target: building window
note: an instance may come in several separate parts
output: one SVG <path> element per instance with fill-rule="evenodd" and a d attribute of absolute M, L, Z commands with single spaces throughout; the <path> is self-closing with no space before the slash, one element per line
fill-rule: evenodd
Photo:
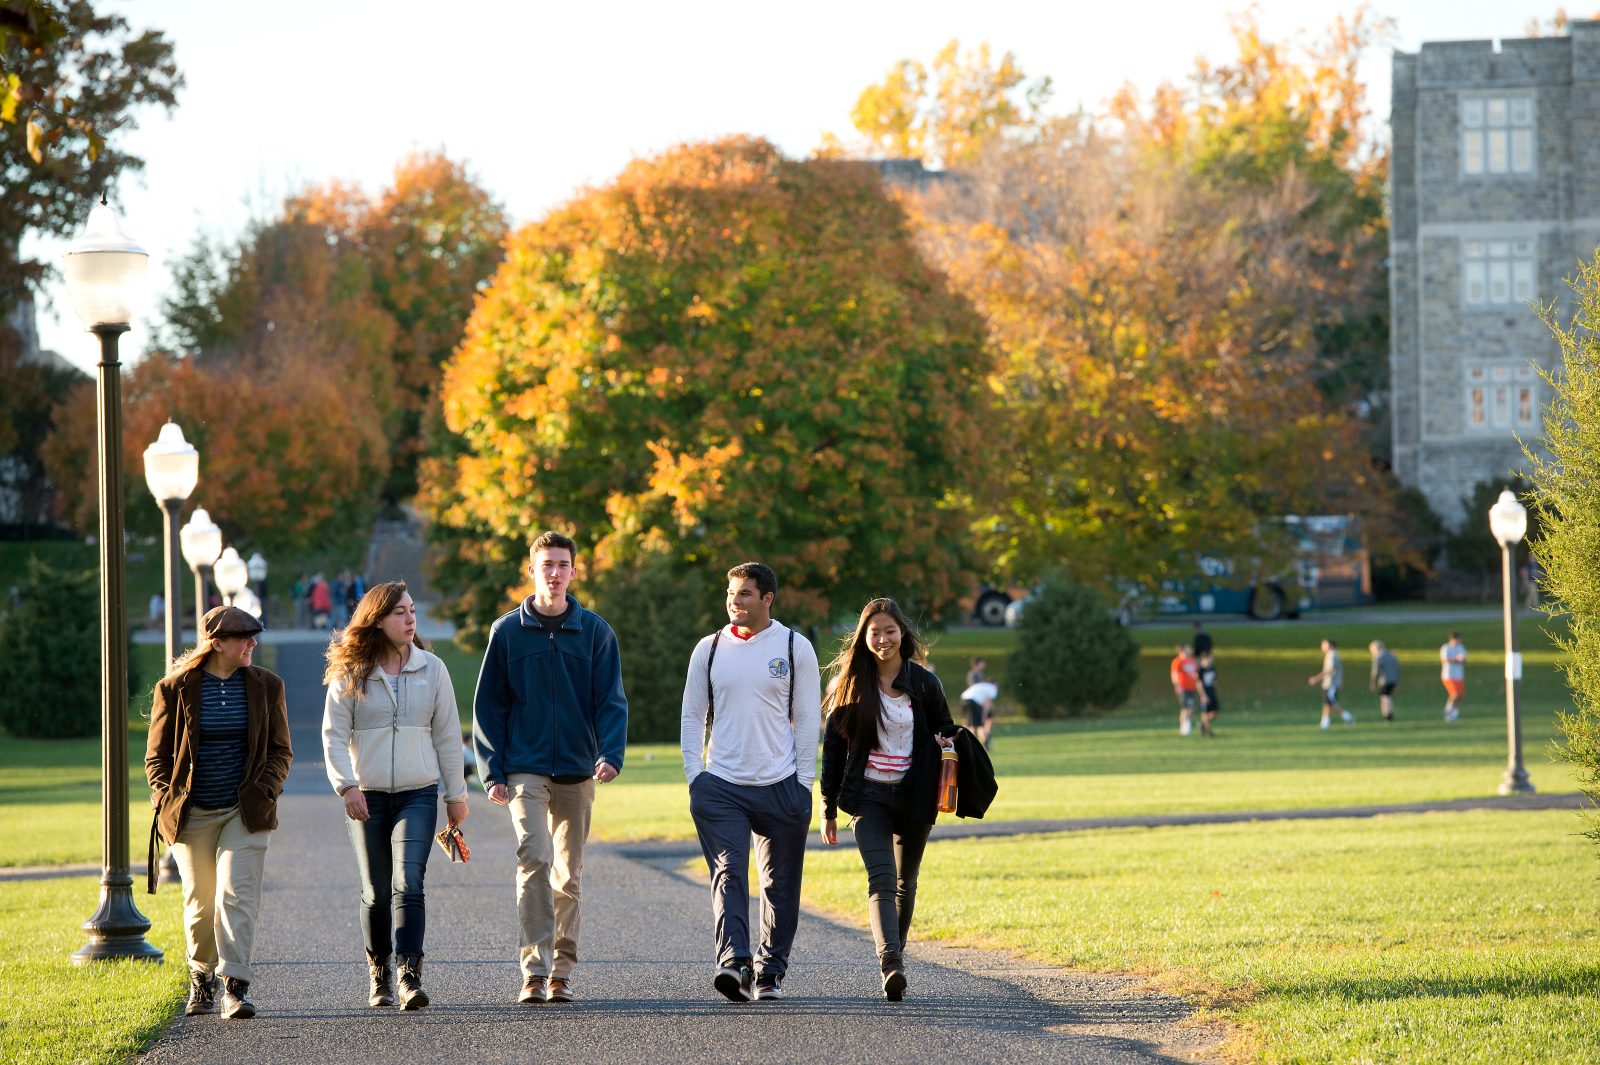
<path fill-rule="evenodd" d="M 1522 304 L 1534 298 L 1535 243 L 1532 239 L 1515 240 L 1467 241 L 1462 244 L 1463 278 L 1463 302 L 1468 307 L 1492 307 Z"/>
<path fill-rule="evenodd" d="M 1534 100 L 1532 94 L 1463 97 L 1461 101 L 1461 156 L 1463 173 L 1470 176 L 1518 174 L 1532 174 L 1534 170 Z"/>
<path fill-rule="evenodd" d="M 1540 412 L 1538 396 L 1538 374 L 1532 365 L 1494 365 L 1480 364 L 1467 367 L 1466 403 L 1467 429 L 1473 432 L 1489 432 L 1511 430 L 1524 431 L 1538 428 Z"/>

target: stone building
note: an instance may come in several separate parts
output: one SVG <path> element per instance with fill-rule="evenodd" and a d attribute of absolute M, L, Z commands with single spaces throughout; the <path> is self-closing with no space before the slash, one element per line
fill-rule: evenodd
<path fill-rule="evenodd" d="M 1566 37 L 1425 43 L 1417 53 L 1397 53 L 1393 59 L 1391 198 L 1391 371 L 1394 461 L 1399 479 L 1418 488 L 1452 527 L 1483 516 L 1463 514 L 1462 499 L 1477 481 L 1505 478 L 1526 465 L 1517 437 L 1537 445 L 1547 390 L 1535 367 L 1554 368 L 1560 352 L 1529 304 L 1563 300 L 1578 259 L 1592 257 L 1600 241 L 1600 21 L 1577 21 Z"/>

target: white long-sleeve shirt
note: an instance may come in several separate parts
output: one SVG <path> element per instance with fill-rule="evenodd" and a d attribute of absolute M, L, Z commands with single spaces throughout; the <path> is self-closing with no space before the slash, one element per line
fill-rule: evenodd
<path fill-rule="evenodd" d="M 733 634 L 731 625 L 720 630 L 715 657 L 707 671 L 713 637 L 702 638 L 691 657 L 683 696 L 680 740 L 686 777 L 691 782 L 705 771 L 729 782 L 749 786 L 767 786 L 795 774 L 800 784 L 809 789 L 814 782 L 821 721 L 820 673 L 814 649 L 804 635 L 794 634 L 792 678 L 789 669 L 788 647 L 789 629 L 775 620 L 748 641 Z M 715 708 L 709 747 L 702 756 L 709 694 L 714 688 Z M 793 687 L 793 723 L 789 717 L 790 683 Z"/>

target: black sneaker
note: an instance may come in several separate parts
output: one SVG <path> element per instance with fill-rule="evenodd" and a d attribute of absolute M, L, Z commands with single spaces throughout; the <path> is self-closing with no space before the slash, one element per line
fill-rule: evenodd
<path fill-rule="evenodd" d="M 907 980 L 903 971 L 897 968 L 886 972 L 883 976 L 882 985 L 884 994 L 887 1001 L 894 1002 L 902 1001 L 907 984 Z"/>
<path fill-rule="evenodd" d="M 752 970 L 748 962 L 742 959 L 735 959 L 732 964 L 719 968 L 714 980 L 715 989 L 731 1001 L 740 1002 L 750 1001 L 754 998 Z"/>
<path fill-rule="evenodd" d="M 755 978 L 755 992 L 757 1000 L 777 1000 L 782 998 L 783 994 L 780 984 L 780 978 L 774 974 L 762 973 Z"/>
<path fill-rule="evenodd" d="M 191 985 L 185 1011 L 186 1016 L 194 1016 L 208 1014 L 215 1010 L 216 977 L 212 975 L 191 969 Z"/>

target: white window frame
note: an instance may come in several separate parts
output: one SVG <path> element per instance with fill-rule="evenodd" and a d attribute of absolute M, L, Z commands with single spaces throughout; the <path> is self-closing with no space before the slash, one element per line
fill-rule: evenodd
<path fill-rule="evenodd" d="M 1488 309 L 1520 306 L 1538 297 L 1537 278 L 1538 250 L 1536 238 L 1468 239 L 1460 241 L 1461 263 L 1462 305 L 1468 309 Z"/>
<path fill-rule="evenodd" d="M 1499 434 L 1537 430 L 1541 424 L 1541 408 L 1538 372 L 1531 364 L 1495 362 L 1467 364 L 1464 375 L 1465 428 L 1469 434 Z"/>
<path fill-rule="evenodd" d="M 1507 92 L 1492 94 L 1474 93 L 1461 95 L 1458 115 L 1460 127 L 1460 168 L 1463 176 L 1472 178 L 1519 177 L 1534 175 L 1537 169 L 1537 109 L 1533 92 Z"/>

